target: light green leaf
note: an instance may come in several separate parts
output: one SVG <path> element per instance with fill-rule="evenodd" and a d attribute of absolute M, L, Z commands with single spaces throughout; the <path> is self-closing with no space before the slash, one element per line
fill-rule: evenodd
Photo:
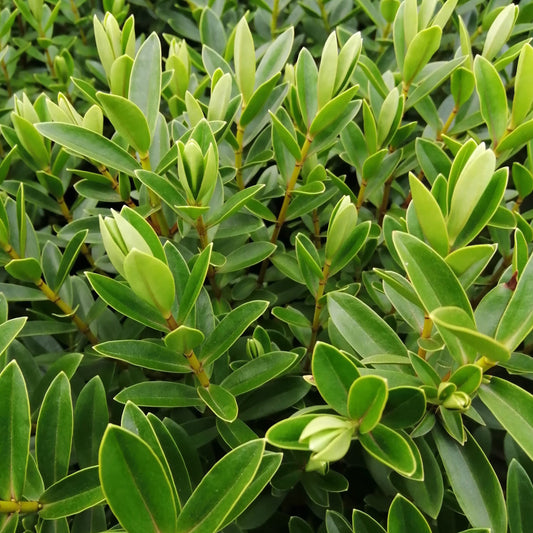
<path fill-rule="evenodd" d="M 272 243 L 259 241 L 247 243 L 234 250 L 226 257 L 226 263 L 216 270 L 221 273 L 226 273 L 233 272 L 244 269 L 261 262 L 271 255 L 276 249 L 276 245 Z"/>
<path fill-rule="evenodd" d="M 244 16 L 237 25 L 235 33 L 234 48 L 234 55 L 236 79 L 237 83 L 242 95 L 244 104 L 247 103 L 252 95 L 255 83 L 255 75 L 256 61 L 253 37 L 247 22 Z"/>
<path fill-rule="evenodd" d="M 432 26 L 417 33 L 408 45 L 403 66 L 403 80 L 408 86 L 427 63 L 439 48 L 442 35 L 442 29 L 438 26 Z"/>
<path fill-rule="evenodd" d="M 476 85 L 480 101 L 481 113 L 488 127 L 491 139 L 495 147 L 506 131 L 508 117 L 507 98 L 504 85 L 496 69 L 488 60 L 481 56 L 477 56 L 474 61 L 474 73 L 476 81 Z"/>
<path fill-rule="evenodd" d="M 299 54 L 295 69 L 297 98 L 298 98 L 299 107 L 305 126 L 309 128 L 318 110 L 318 96 L 317 92 L 318 72 L 315 62 L 310 52 L 304 47 Z"/>
<path fill-rule="evenodd" d="M 216 533 L 224 521 L 252 482 L 261 464 L 265 444 L 265 440 L 253 440 L 234 449 L 217 462 L 204 477 L 183 508 L 178 518 L 176 533 Z"/>
<path fill-rule="evenodd" d="M 520 125 L 531 109 L 533 102 L 533 93 L 531 90 L 533 83 L 533 48 L 530 44 L 525 44 L 520 52 L 515 79 L 514 92 L 511 117 L 511 127 L 515 128 Z"/>
<path fill-rule="evenodd" d="M 513 29 L 519 10 L 517 5 L 511 4 L 503 8 L 498 14 L 491 25 L 486 36 L 482 52 L 482 56 L 489 61 L 493 59 L 507 41 Z"/>
<path fill-rule="evenodd" d="M 144 157 L 146 156 L 151 144 L 151 136 L 147 121 L 143 113 L 137 105 L 131 101 L 121 96 L 99 92 L 98 91 L 97 96 L 103 107 L 106 115 L 114 126 L 116 131 L 140 154 Z"/>
<path fill-rule="evenodd" d="M 130 533 L 159 533 L 163 531 L 176 532 L 176 517 L 177 513 L 170 483 L 160 462 L 150 447 L 136 435 L 120 427 L 110 425 L 106 431 L 101 445 L 99 462 L 100 468 L 100 481 L 108 504 L 122 526 Z"/>
<path fill-rule="evenodd" d="M 429 243 L 439 255 L 445 257 L 448 252 L 448 237 L 446 225 L 442 212 L 435 198 L 431 193 L 414 174 L 409 173 L 409 183 L 417 217 L 424 235 Z"/>
<path fill-rule="evenodd" d="M 162 71 L 161 62 L 161 46 L 159 38 L 153 31 L 140 47 L 134 61 L 131 73 L 128 99 L 138 107 L 144 115 L 151 137 L 155 131 L 160 104 L 161 94 L 161 75 Z"/>

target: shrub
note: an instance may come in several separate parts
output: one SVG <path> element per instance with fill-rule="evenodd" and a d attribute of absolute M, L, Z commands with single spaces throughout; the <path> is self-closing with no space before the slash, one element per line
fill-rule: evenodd
<path fill-rule="evenodd" d="M 528 509 L 533 498 L 533 398 L 528 389 L 533 371 L 533 273 L 531 212 L 527 210 L 533 188 L 533 49 L 530 44 L 532 3 L 384 0 L 279 2 L 189 1 L 185 7 L 166 2 L 105 0 L 100 4 L 13 0 L 0 11 L 0 66 L 4 75 L 0 215 L 0 401 L 0 531 L 166 533 L 264 531 L 372 532 L 531 531 Z"/>

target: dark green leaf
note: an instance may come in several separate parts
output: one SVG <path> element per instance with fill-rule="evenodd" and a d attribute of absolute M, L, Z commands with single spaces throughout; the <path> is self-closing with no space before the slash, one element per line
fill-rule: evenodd
<path fill-rule="evenodd" d="M 197 391 L 198 395 L 207 406 L 212 410 L 215 415 L 223 420 L 231 423 L 237 418 L 238 412 L 238 406 L 234 395 L 222 386 L 211 383 L 208 387 L 198 386 Z"/>
<path fill-rule="evenodd" d="M 130 401 L 139 406 L 156 407 L 181 407 L 200 406 L 204 403 L 199 399 L 194 387 L 180 383 L 165 381 L 148 381 L 135 384 L 128 387 L 119 392 L 114 398 L 117 402 L 124 403 Z"/>

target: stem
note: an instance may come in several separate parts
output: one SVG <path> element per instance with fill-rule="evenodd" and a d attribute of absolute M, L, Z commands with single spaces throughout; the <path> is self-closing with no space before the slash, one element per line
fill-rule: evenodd
<path fill-rule="evenodd" d="M 313 352 L 317 339 L 318 334 L 320 327 L 320 315 L 323 307 L 320 301 L 324 294 L 325 286 L 329 277 L 331 263 L 330 260 L 326 260 L 322 272 L 322 277 L 319 282 L 317 293 L 315 299 L 315 306 L 312 325 L 311 338 L 306 354 L 309 355 Z"/>
<path fill-rule="evenodd" d="M 437 135 L 436 139 L 437 141 L 441 141 L 442 139 L 442 135 L 446 134 L 457 114 L 459 110 L 458 106 L 454 106 L 441 130 Z"/>
<path fill-rule="evenodd" d="M 314 229 L 313 238 L 316 247 L 319 249 L 321 248 L 320 224 L 318 209 L 315 208 L 312 213 L 313 229 Z"/>
<path fill-rule="evenodd" d="M 55 79 L 56 75 L 55 70 L 48 48 L 46 48 L 45 51 L 46 61 L 51 72 L 51 74 Z"/>
<path fill-rule="evenodd" d="M 10 501 L 0 501 L 0 514 L 25 513 L 34 513 L 40 511 L 42 508 L 42 504 L 37 501 L 17 501 L 14 500 Z"/>
<path fill-rule="evenodd" d="M 204 250 L 209 244 L 207 233 L 207 229 L 204 223 L 202 215 L 197 219 L 196 226 L 197 231 L 200 241 L 201 249 Z M 218 300 L 220 300 L 222 293 L 220 288 L 217 283 L 215 278 L 216 274 L 213 266 L 209 264 L 207 275 L 215 297 Z"/>
<path fill-rule="evenodd" d="M 292 197 L 292 193 L 297 181 L 311 145 L 313 138 L 307 135 L 301 151 L 301 156 L 300 160 L 296 162 L 291 176 L 286 188 L 284 199 L 278 215 L 270 241 L 271 243 L 276 244 L 282 227 L 285 221 L 287 215 L 287 211 Z M 260 272 L 258 277 L 257 284 L 259 286 L 263 283 L 267 268 L 270 260 L 267 257 L 262 263 Z"/>
<path fill-rule="evenodd" d="M 59 206 L 64 217 L 68 223 L 72 222 L 73 218 L 72 214 L 65 201 L 63 196 L 56 199 Z M 95 266 L 94 258 L 93 258 L 88 246 L 85 243 L 81 246 L 80 250 L 83 255 L 86 259 L 91 267 Z"/>
<path fill-rule="evenodd" d="M 74 16 L 75 22 L 77 24 L 80 19 L 80 17 L 79 12 L 76 5 L 75 0 L 71 0 L 70 3 L 72 12 Z M 83 28 L 80 28 L 80 36 L 83 44 L 86 45 L 87 41 Z"/>
<path fill-rule="evenodd" d="M 491 360 L 484 356 L 481 357 L 481 358 L 477 360 L 474 364 L 482 368 L 483 372 L 485 372 L 493 367 L 497 365 L 497 362 Z"/>
<path fill-rule="evenodd" d="M 270 25 L 272 39 L 273 38 L 274 38 L 277 32 L 277 23 L 279 12 L 279 0 L 274 0 L 273 5 L 272 11 L 271 26 Z"/>
<path fill-rule="evenodd" d="M 190 367 L 198 379 L 200 383 L 203 387 L 208 388 L 210 384 L 210 381 L 203 367 L 203 365 L 198 359 L 193 350 L 190 350 L 184 354 L 187 360 Z M 172 331 L 178 328 L 178 324 L 171 314 L 165 319 L 170 330 Z"/>
<path fill-rule="evenodd" d="M 110 181 L 112 189 L 118 194 L 120 195 L 119 185 L 115 178 L 111 174 L 105 165 L 97 165 L 97 168 L 100 173 Z M 134 208 L 138 207 L 133 201 L 130 196 L 125 202 L 129 207 Z"/>
<path fill-rule="evenodd" d="M 236 182 L 239 190 L 243 190 L 244 186 L 242 172 L 243 146 L 243 141 L 244 133 L 245 129 L 238 123 L 237 128 L 236 139 L 238 144 L 238 148 L 235 152 Z M 243 103 L 241 115 L 245 108 L 245 106 Z"/>
<path fill-rule="evenodd" d="M 9 77 L 9 73 L 7 69 L 7 66 L 4 60 L 2 59 L 1 63 L 0 61 L 0 66 L 4 75 L 6 83 L 6 88 L 8 92 L 8 96 L 11 97 L 13 93 L 12 87 L 11 84 Z"/>
<path fill-rule="evenodd" d="M 430 338 L 433 325 L 433 323 L 429 316 L 425 316 L 424 319 L 423 329 L 421 335 L 421 339 L 426 339 Z M 426 350 L 419 346 L 418 351 L 418 356 L 425 360 L 427 351 Z"/>
<path fill-rule="evenodd" d="M 363 179 L 362 178 L 360 188 L 357 199 L 356 207 L 359 212 L 360 209 L 364 201 L 364 196 L 366 189 L 367 185 L 367 181 Z"/>
<path fill-rule="evenodd" d="M 406 99 L 407 99 L 408 93 L 411 83 L 409 82 L 404 81 L 403 84 L 402 89 L 402 93 L 405 98 Z"/>
<path fill-rule="evenodd" d="M 387 213 L 387 209 L 389 202 L 390 191 L 392 187 L 392 183 L 394 180 L 394 176 L 390 176 L 385 183 L 385 187 L 383 190 L 383 198 L 379 207 L 378 225 L 379 223 L 380 227 Z"/>
<path fill-rule="evenodd" d="M 320 10 L 322 19 L 327 33 L 331 32 L 331 27 L 329 23 L 327 11 L 326 11 L 323 0 L 317 0 Z"/>
<path fill-rule="evenodd" d="M 151 207 L 158 210 L 150 215 L 150 219 L 153 227 L 159 235 L 168 236 L 169 232 L 169 227 L 163 212 L 162 212 L 160 199 L 152 190 L 148 189 L 149 198 Z M 150 158 L 148 153 L 140 154 L 140 160 L 143 170 L 151 171 L 151 167 Z"/>
<path fill-rule="evenodd" d="M 40 278 L 34 282 L 35 284 L 48 299 L 53 303 L 66 315 L 72 320 L 81 333 L 86 336 L 91 345 L 95 345 L 98 344 L 98 340 L 94 334 L 90 330 L 89 325 L 76 314 L 75 310 L 47 285 L 43 279 Z M 10 244 L 2 243 L 2 246 L 5 252 L 13 259 L 20 259 L 20 257 L 13 247 Z"/>

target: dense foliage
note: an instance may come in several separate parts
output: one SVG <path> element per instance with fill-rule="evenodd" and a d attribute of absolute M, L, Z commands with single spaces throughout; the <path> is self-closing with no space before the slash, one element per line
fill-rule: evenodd
<path fill-rule="evenodd" d="M 533 2 L 433 0 L 253 0 L 189 0 L 185 2 L 126 0 L 0 0 L 0 97 L 2 104 L 0 157 L 0 532 L 157 533 L 271 531 L 340 533 L 527 532 L 533 529 L 533 397 L 529 391 L 533 370 L 533 230 L 529 208 L 533 184 Z"/>

